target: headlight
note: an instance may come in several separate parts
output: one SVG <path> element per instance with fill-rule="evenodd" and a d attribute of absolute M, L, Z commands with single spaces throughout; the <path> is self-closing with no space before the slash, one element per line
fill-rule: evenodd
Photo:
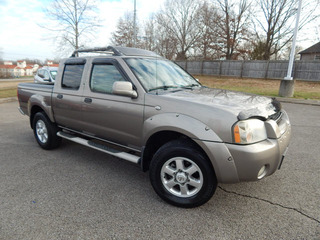
<path fill-rule="evenodd" d="M 240 144 L 249 144 L 258 142 L 266 139 L 267 135 L 265 125 L 263 121 L 256 119 L 247 119 L 249 120 L 245 120 L 237 122 L 233 127 L 233 132 L 234 142 Z"/>

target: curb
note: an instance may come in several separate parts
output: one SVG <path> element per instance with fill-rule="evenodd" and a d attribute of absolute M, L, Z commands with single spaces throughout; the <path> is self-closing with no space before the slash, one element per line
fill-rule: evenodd
<path fill-rule="evenodd" d="M 18 98 L 16 97 L 11 97 L 9 98 L 0 98 L 0 104 L 4 103 L 15 102 L 13 101 L 18 101 Z"/>
<path fill-rule="evenodd" d="M 289 98 L 276 97 L 277 100 L 283 103 L 287 103 L 300 104 L 307 105 L 320 106 L 320 100 L 303 99 L 299 99 Z"/>

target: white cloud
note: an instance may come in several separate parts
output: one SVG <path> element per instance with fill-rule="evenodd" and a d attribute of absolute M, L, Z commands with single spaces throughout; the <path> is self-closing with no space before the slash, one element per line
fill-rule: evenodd
<path fill-rule="evenodd" d="M 39 58 L 37 59 L 53 58 L 58 55 L 56 49 L 59 46 L 51 38 L 55 33 L 40 27 L 38 24 L 45 25 L 49 23 L 43 11 L 44 5 L 49 6 L 51 0 L 0 0 L 0 49 L 2 53 L 2 58 L 7 59 L 16 60 L 24 58 Z M 111 33 L 116 30 L 116 25 L 119 18 L 124 16 L 125 12 L 133 12 L 134 4 L 134 0 L 97 0 L 100 17 L 102 20 L 102 26 L 97 32 L 95 38 L 91 42 L 89 47 L 106 46 L 110 44 Z M 149 18 L 151 13 L 158 11 L 165 0 L 137 0 L 137 13 L 138 21 L 142 24 L 145 20 Z M 307 47 L 315 43 L 307 40 L 313 39 L 314 27 L 316 22 L 303 29 L 298 35 L 298 44 Z"/>
<path fill-rule="evenodd" d="M 54 43 L 51 37 L 54 33 L 40 27 L 38 24 L 45 25 L 47 22 L 46 17 L 43 11 L 44 4 L 48 5 L 51 1 L 31 0 L 16 0 L 6 1 L 0 0 L 0 46 L 3 59 L 8 59 L 15 60 L 25 58 L 39 58 L 37 59 L 53 58 L 57 56 L 56 50 L 57 44 Z M 115 30 L 118 19 L 123 16 L 126 12 L 133 11 L 134 5 L 134 0 L 103 0 L 98 2 L 100 17 L 102 20 L 102 26 L 97 33 L 95 38 L 92 42 L 90 47 L 99 46 L 107 46 L 110 41 L 111 33 Z M 164 0 L 151 1 L 149 0 L 137 0 L 137 13 L 138 19 L 141 23 L 153 12 L 157 11 Z"/>

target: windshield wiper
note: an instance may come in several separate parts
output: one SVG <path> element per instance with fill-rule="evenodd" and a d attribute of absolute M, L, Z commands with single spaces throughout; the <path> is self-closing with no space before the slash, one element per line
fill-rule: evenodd
<path fill-rule="evenodd" d="M 149 89 L 149 93 L 151 91 L 162 89 L 160 90 L 168 90 L 170 88 L 178 88 L 178 86 L 174 85 L 163 85 L 165 86 L 160 86 L 153 88 Z"/>
<path fill-rule="evenodd" d="M 190 89 L 192 89 L 194 87 L 201 87 L 201 85 L 199 84 L 188 84 L 190 85 L 182 86 L 181 87 L 181 88 Z"/>

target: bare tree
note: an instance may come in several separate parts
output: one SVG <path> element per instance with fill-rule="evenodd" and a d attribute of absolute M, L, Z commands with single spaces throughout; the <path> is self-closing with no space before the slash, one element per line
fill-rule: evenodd
<path fill-rule="evenodd" d="M 157 24 L 156 20 L 153 15 L 149 20 L 145 21 L 144 26 L 144 34 L 142 43 L 142 47 L 147 50 L 154 51 L 156 50 L 157 46 Z"/>
<path fill-rule="evenodd" d="M 221 17 L 218 13 L 216 8 L 211 4 L 210 5 L 206 0 L 201 6 L 199 10 L 199 23 L 198 28 L 202 29 L 201 36 L 195 44 L 194 47 L 196 52 L 198 56 L 193 56 L 196 58 L 200 58 L 205 60 L 214 59 L 220 58 L 221 52 L 221 44 L 219 41 L 219 26 L 215 23 L 221 21 Z"/>
<path fill-rule="evenodd" d="M 178 41 L 175 47 L 177 54 L 177 59 L 182 60 L 187 59 L 187 53 L 193 46 L 197 42 L 201 35 L 201 30 L 197 25 L 199 18 L 198 10 L 201 2 L 192 0 L 166 0 L 164 7 L 156 16 L 158 24 L 163 28 L 162 32 L 166 31 L 170 37 L 171 36 Z"/>
<path fill-rule="evenodd" d="M 168 31 L 163 26 L 159 24 L 155 15 L 145 22 L 144 27 L 144 35 L 142 38 L 140 43 L 141 47 L 151 51 L 153 51 L 166 58 L 172 60 L 175 58 L 177 51 L 178 40 L 177 40 L 175 35 L 172 34 L 172 32 Z"/>
<path fill-rule="evenodd" d="M 78 49 L 85 44 L 85 41 L 91 38 L 99 26 L 99 20 L 97 16 L 97 6 L 94 0 L 53 0 L 49 7 L 44 10 L 49 19 L 53 21 L 53 26 L 41 26 L 54 32 L 56 32 L 57 39 L 60 44 L 59 48 L 63 51 L 70 50 L 74 50 Z"/>
<path fill-rule="evenodd" d="M 258 41 L 264 43 L 265 48 L 263 54 L 263 60 L 269 60 L 273 56 L 274 58 L 278 58 L 277 56 L 284 47 L 292 40 L 293 34 L 294 20 L 296 15 L 297 9 L 297 0 L 260 0 L 258 3 L 258 8 L 260 8 L 262 14 L 257 14 L 254 20 L 255 26 L 255 31 L 258 38 Z M 308 0 L 303 2 L 303 13 L 300 21 L 299 30 L 303 27 L 308 23 L 313 20 L 314 20 L 320 16 L 315 11 L 320 1 Z"/>
<path fill-rule="evenodd" d="M 223 49 L 222 50 L 227 60 L 236 59 L 240 53 L 240 52 L 236 50 L 241 49 L 240 45 L 242 41 L 248 41 L 249 25 L 249 16 L 250 3 L 246 0 L 241 0 L 237 1 L 231 0 L 217 0 L 220 11 L 221 17 L 216 23 L 220 30 L 219 32 L 221 41 L 223 45 Z"/>
<path fill-rule="evenodd" d="M 124 14 L 124 17 L 119 18 L 117 25 L 117 29 L 112 34 L 111 40 L 112 44 L 118 45 L 119 46 L 134 47 L 134 25 L 133 14 L 128 12 Z M 138 23 L 136 26 L 137 35 L 139 31 Z M 138 47 L 140 43 L 138 39 L 136 44 Z"/>

